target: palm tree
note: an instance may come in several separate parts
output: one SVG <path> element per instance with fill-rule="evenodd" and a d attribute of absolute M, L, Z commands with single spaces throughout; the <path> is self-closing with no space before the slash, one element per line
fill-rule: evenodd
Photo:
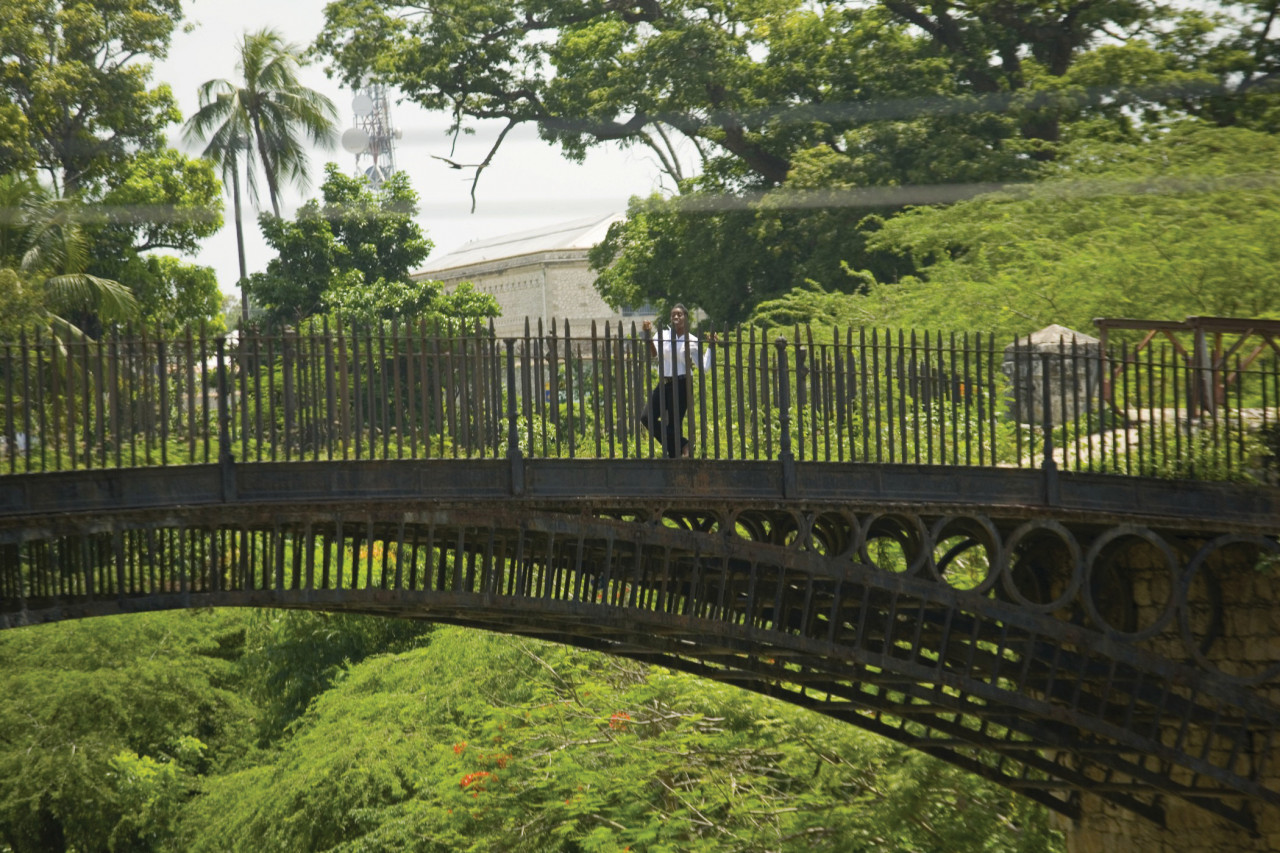
<path fill-rule="evenodd" d="M 199 89 L 200 107 L 183 128 L 187 138 L 207 143 L 202 154 L 219 164 L 232 184 L 240 267 L 243 319 L 247 324 L 248 310 L 239 178 L 242 155 L 252 201 L 258 202 L 257 168 L 264 174 L 274 216 L 280 217 L 280 185 L 282 179 L 304 188 L 308 183 L 305 139 L 326 148 L 332 147 L 338 114 L 331 100 L 299 82 L 300 48 L 285 42 L 277 30 L 265 29 L 243 35 L 236 69 L 241 78 L 239 84 L 223 79 L 208 80 Z"/>
<path fill-rule="evenodd" d="M 229 184 L 232 191 L 234 219 L 238 254 L 239 286 L 241 294 L 242 326 L 247 328 L 249 320 L 249 307 L 246 286 L 248 276 L 246 267 L 241 192 L 240 170 L 242 157 L 248 162 L 247 154 L 251 151 L 248 127 L 239 113 L 232 112 L 225 123 L 218 126 L 209 137 L 202 155 L 220 166 L 224 183 Z M 190 138 L 194 136 L 192 127 L 195 117 L 186 124 L 186 135 Z M 251 190 L 255 189 L 251 167 L 249 171 Z M 202 90 L 201 98 L 203 103 L 205 94 Z"/>
<path fill-rule="evenodd" d="M 55 335 L 82 338 L 86 334 L 64 315 L 74 312 L 91 311 L 103 322 L 125 321 L 136 317 L 137 305 L 131 291 L 119 282 L 85 273 L 89 263 L 89 243 L 81 226 L 85 216 L 84 208 L 76 198 L 57 198 L 32 177 L 10 172 L 0 178 L 0 268 L 0 275 L 14 287 L 27 291 L 27 302 Z"/>

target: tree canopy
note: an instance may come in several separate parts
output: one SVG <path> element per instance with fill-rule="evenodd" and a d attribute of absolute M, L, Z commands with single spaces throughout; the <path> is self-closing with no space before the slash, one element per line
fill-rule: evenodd
<path fill-rule="evenodd" d="M 1088 332 L 1096 316 L 1178 319 L 1193 315 L 1280 317 L 1280 245 L 1273 236 L 1280 227 L 1280 187 L 1266 164 L 1280 162 L 1280 138 L 1251 130 L 1185 125 L 1142 147 L 1104 142 L 1081 142 L 1062 158 L 1054 178 L 945 207 L 921 207 L 889 220 L 870 240 L 874 249 L 908 255 L 919 274 L 870 286 L 864 295 L 844 299 L 849 317 L 860 323 L 965 330 L 987 329 L 1012 336 L 1057 323 Z"/>
<path fill-rule="evenodd" d="M 238 692 L 233 659 L 242 641 L 238 616 L 228 613 L 186 613 L 116 617 L 5 631 L 0 640 L 0 786 L 0 841 L 15 853 L 162 849 L 174 830 L 179 809 L 195 788 L 197 776 L 209 772 L 229 755 L 243 753 L 251 706 Z"/>
<path fill-rule="evenodd" d="M 1278 115 L 1274 83 L 1280 64 L 1272 3 L 1189 7 L 1147 0 L 1045 4 L 1020 0 L 991 0 L 962 4 L 886 0 L 865 4 L 779 0 L 627 2 L 445 0 L 428 7 L 390 0 L 339 0 L 330 4 L 316 48 L 348 84 L 370 77 L 396 86 L 418 105 L 449 113 L 456 133 L 471 130 L 484 119 L 497 121 L 493 149 L 476 172 L 492 161 L 510 127 L 529 122 L 572 159 L 599 145 L 645 146 L 656 155 L 681 198 L 637 200 L 592 262 L 602 271 L 601 291 L 613 305 L 684 301 L 727 323 L 742 321 L 756 305 L 811 280 L 830 290 L 852 290 L 842 261 L 886 281 L 906 273 L 901 260 L 869 248 L 867 227 L 909 205 L 967 199 L 1003 183 L 1031 180 L 1078 138 L 1143 141 L 1166 121 L 1192 116 L 1271 131 Z"/>
<path fill-rule="evenodd" d="M 33 180 L 40 196 L 69 212 L 82 248 L 83 263 L 62 266 L 85 283 L 117 281 L 127 290 L 182 292 L 176 282 L 212 274 L 175 260 L 158 262 L 158 250 L 189 254 L 221 226 L 220 190 L 209 162 L 184 156 L 166 145 L 165 130 L 181 118 L 168 85 L 153 85 L 151 60 L 164 57 L 182 9 L 176 0 L 114 0 L 94 4 L 59 0 L 19 0 L 6 6 L 0 29 L 0 172 L 14 184 Z M 77 325 L 88 332 L 121 317 L 109 301 L 90 304 L 77 298 Z M 186 311 L 190 317 L 213 308 L 200 319 L 218 317 L 206 293 Z M 163 312 L 153 315 L 144 310 L 133 318 L 150 324 L 167 320 Z M 11 205 L 6 217 L 12 224 L 30 213 Z M 45 309 L 60 317 L 66 304 L 54 299 Z"/>
<path fill-rule="evenodd" d="M 268 263 L 266 272 L 250 277 L 249 293 L 265 310 L 269 322 L 297 324 L 312 316 L 329 315 L 348 323 L 365 324 L 395 319 L 412 322 L 439 317 L 460 320 L 497 316 L 497 305 L 492 298 L 466 289 L 455 296 L 444 294 L 439 282 L 411 281 L 411 273 L 429 254 L 432 244 L 415 220 L 419 198 L 402 172 L 392 175 L 375 188 L 362 177 L 346 175 L 333 163 L 327 165 L 320 198 L 305 203 L 292 221 L 263 216 L 259 222 L 266 240 L 279 255 Z"/>
<path fill-rule="evenodd" d="M 1081 0 L 1049 6 L 1023 0 L 993 0 L 961 5 L 890 0 L 868 5 L 794 0 L 627 2 L 564 0 L 443 0 L 426 8 L 393 0 L 330 3 L 316 48 L 350 86 L 370 76 L 393 85 L 426 108 L 450 112 L 458 128 L 479 119 L 536 124 L 544 137 L 579 159 L 591 145 L 612 142 L 649 146 L 676 180 L 684 177 L 672 137 L 686 139 L 706 173 L 723 185 L 777 186 L 787 180 L 797 154 L 817 147 L 844 155 L 876 185 L 890 178 L 918 183 L 1026 173 L 1019 157 L 1060 140 L 1063 122 L 1099 116 L 1125 126 L 1134 106 L 1167 105 L 1188 87 L 1215 83 L 1213 43 L 1195 25 L 1207 16 L 1139 0 L 1098 4 Z M 1256 73 L 1273 70 L 1276 58 L 1265 33 L 1256 35 Z"/>
<path fill-rule="evenodd" d="M 151 86 L 149 58 L 165 57 L 174 25 L 181 16 L 179 0 L 116 0 L 95 4 L 56 0 L 16 0 L 6 4 L 0 40 L 0 90 L 18 111 L 0 113 L 0 152 L 11 152 L 7 160 L 0 160 L 0 171 L 42 170 L 59 195 L 76 195 L 101 185 L 139 150 L 162 147 L 164 128 L 180 118 L 168 85 Z"/>
<path fill-rule="evenodd" d="M 1056 844 L 1043 810 L 964 773 L 826 718 L 693 677 L 544 643 L 441 627 L 426 648 L 362 662 L 314 702 L 278 752 L 211 781 L 185 814 L 182 841 L 191 851 L 268 849 L 426 851 L 485 850 L 573 851 L 770 849 L 1008 851 L 1046 851 Z"/>
<path fill-rule="evenodd" d="M 914 849 L 969 853 L 1049 853 L 1062 847 L 1044 808 L 981 779 L 840 722 L 738 689 L 630 661 L 532 640 L 370 616 L 224 610 L 98 618 L 2 632 L 0 650 L 0 845 L 19 853 L 68 850 L 551 851 L 806 849 L 876 853 Z"/>

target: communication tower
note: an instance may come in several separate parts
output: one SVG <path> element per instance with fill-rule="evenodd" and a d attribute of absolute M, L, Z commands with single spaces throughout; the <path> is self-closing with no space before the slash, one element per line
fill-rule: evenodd
<path fill-rule="evenodd" d="M 345 150 L 355 155 L 357 170 L 362 171 L 371 186 L 376 187 L 396 171 L 394 141 L 401 137 L 401 131 L 392 127 L 386 88 L 383 84 L 371 83 L 358 90 L 353 100 L 353 125 L 342 134 L 342 145 Z"/>

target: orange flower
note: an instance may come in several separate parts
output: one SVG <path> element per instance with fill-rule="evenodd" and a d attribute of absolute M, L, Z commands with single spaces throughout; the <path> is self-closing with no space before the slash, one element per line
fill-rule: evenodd
<path fill-rule="evenodd" d="M 461 754 L 465 749 L 467 745 L 466 742 L 461 742 L 453 744 L 453 750 L 455 754 Z"/>
<path fill-rule="evenodd" d="M 495 778 L 489 771 L 477 771 L 476 772 L 464 775 L 459 782 L 461 788 L 465 789 L 474 785 L 473 797 L 479 791 L 484 790 L 484 784 L 486 780 Z"/>

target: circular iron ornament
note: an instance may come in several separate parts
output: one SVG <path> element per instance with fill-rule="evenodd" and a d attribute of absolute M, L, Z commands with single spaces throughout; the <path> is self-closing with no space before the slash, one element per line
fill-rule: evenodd
<path fill-rule="evenodd" d="M 748 541 L 800 550 L 806 527 L 803 520 L 796 512 L 789 510 L 777 510 L 769 511 L 748 509 L 736 511 L 726 521 L 725 530 L 738 537 Z"/>
<path fill-rule="evenodd" d="M 879 513 L 868 516 L 863 525 L 860 546 L 860 554 L 864 562 L 885 571 L 892 571 L 883 567 L 870 556 L 869 549 L 874 540 L 884 538 L 892 540 L 902 548 L 906 566 L 900 574 L 911 576 L 917 575 L 929 559 L 928 534 L 920 517 L 915 515 L 904 515 L 896 513 Z"/>
<path fill-rule="evenodd" d="M 950 549 L 944 559 L 956 556 L 974 547 L 985 548 L 988 562 L 986 576 L 977 584 L 968 588 L 952 587 L 968 592 L 983 594 L 989 591 L 999 578 L 1000 559 L 1002 551 L 1000 534 L 986 515 L 975 516 L 945 516 L 938 519 L 931 527 L 928 541 L 932 547 L 927 549 L 929 574 L 936 580 L 952 585 L 946 575 L 945 566 L 938 566 L 934 551 L 948 534 L 955 536 L 966 536 L 971 544 L 959 551 L 955 548 Z"/>
<path fill-rule="evenodd" d="M 811 519 L 811 527 L 814 538 L 818 540 L 825 556 L 835 560 L 846 560 L 857 554 L 861 540 L 861 526 L 854 517 L 843 511 L 828 511 L 814 514 Z"/>
<path fill-rule="evenodd" d="M 1171 545 L 1162 537 L 1147 528 L 1125 525 L 1112 528 L 1097 538 L 1091 545 L 1085 559 L 1085 580 L 1081 602 L 1088 619 L 1110 638 L 1132 643 L 1148 639 L 1163 631 L 1174 617 L 1177 609 L 1179 574 L 1179 559 Z M 1163 557 L 1169 573 L 1169 596 L 1162 613 L 1147 627 L 1131 632 L 1121 630 L 1110 624 L 1097 608 L 1093 594 L 1093 574 L 1107 546 L 1125 537 L 1142 539 L 1155 548 Z"/>
<path fill-rule="evenodd" d="M 771 528 L 772 543 L 793 550 L 805 550 L 807 543 L 807 526 L 806 521 L 802 515 L 796 511 L 786 510 L 777 512 Z M 784 519 L 788 522 L 786 528 L 778 522 Z"/>
<path fill-rule="evenodd" d="M 999 569 L 997 573 L 1003 581 L 1002 587 L 1015 603 L 1037 613 L 1048 614 L 1067 606 L 1076 596 L 1083 582 L 1083 564 L 1081 548 L 1075 537 L 1064 525 L 1052 520 L 1038 519 L 1025 522 L 1009 535 L 999 559 Z M 1067 550 L 1071 565 L 1071 576 L 1063 591 L 1058 597 L 1046 602 L 1036 602 L 1026 597 L 1013 579 L 1014 555 L 1019 544 L 1035 534 L 1049 534 L 1057 538 Z"/>
<path fill-rule="evenodd" d="M 744 541 L 755 542 L 768 542 L 767 530 L 762 518 L 756 513 L 751 511 L 735 510 L 727 520 L 725 527 L 726 533 Z"/>
<path fill-rule="evenodd" d="M 1184 605 L 1179 608 L 1179 626 L 1184 646 L 1192 659 L 1206 671 L 1212 672 L 1234 684 L 1245 686 L 1256 686 L 1280 677 L 1280 661 L 1255 675 L 1249 676 L 1234 675 L 1223 671 L 1201 651 L 1191 630 L 1189 607 L 1185 606 L 1192 582 L 1209 557 L 1223 548 L 1236 544 L 1254 544 L 1262 551 L 1280 557 L 1280 542 L 1264 536 L 1241 534 L 1227 534 L 1205 543 L 1191 559 L 1180 583 L 1177 598 Z"/>
<path fill-rule="evenodd" d="M 716 512 L 692 511 L 683 509 L 667 508 L 661 512 L 657 525 L 664 525 L 668 522 L 672 522 L 678 525 L 680 529 L 692 532 L 711 534 L 716 534 L 722 523 L 720 516 Z"/>

